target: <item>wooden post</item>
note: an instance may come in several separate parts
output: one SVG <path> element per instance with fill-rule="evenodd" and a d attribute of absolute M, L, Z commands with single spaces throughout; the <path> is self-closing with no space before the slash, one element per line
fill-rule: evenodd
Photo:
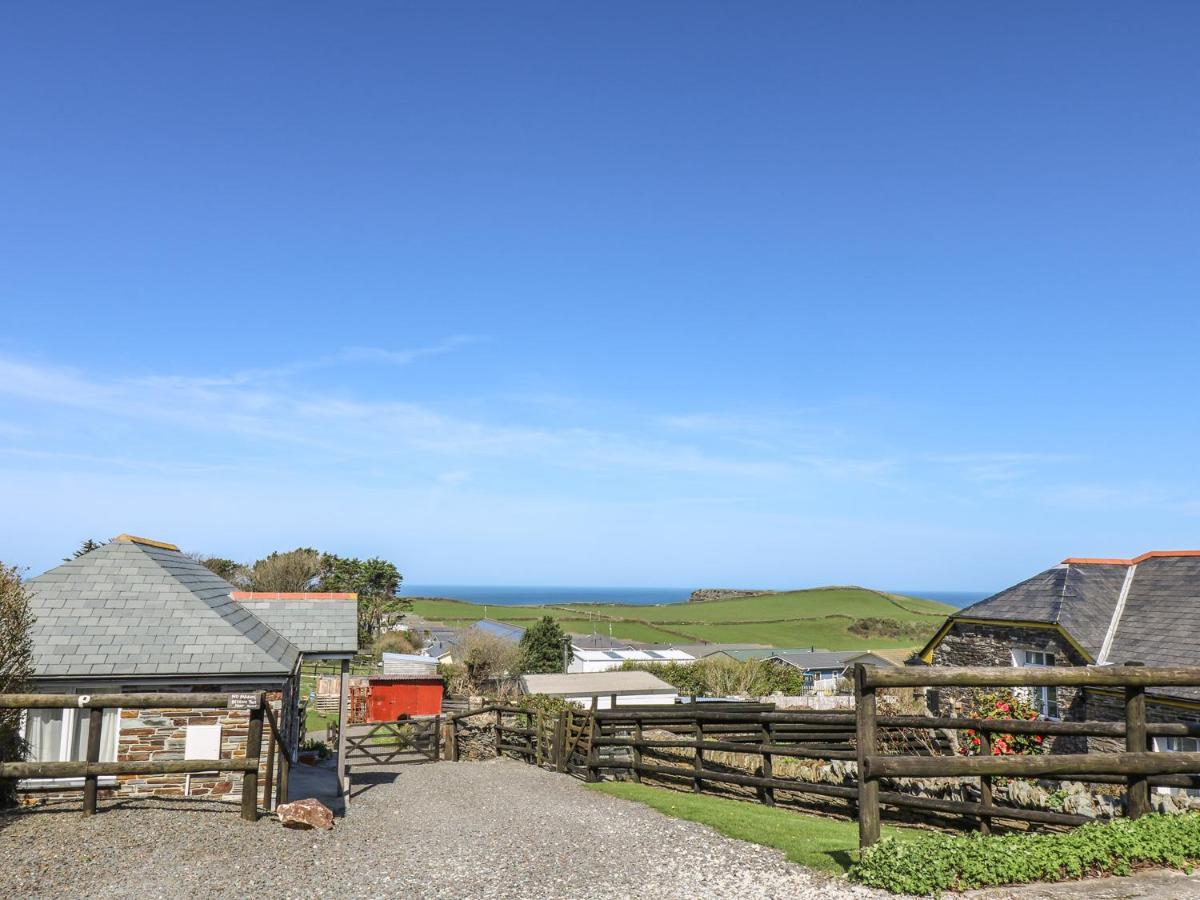
<path fill-rule="evenodd" d="M 246 758 L 248 762 L 257 763 L 261 755 L 264 714 L 262 698 L 260 694 L 260 701 L 257 707 L 251 710 L 247 734 Z M 258 821 L 258 768 L 256 764 L 253 769 L 248 769 L 243 775 L 242 798 L 242 818 L 247 821 Z"/>
<path fill-rule="evenodd" d="M 495 754 L 497 758 L 501 758 L 502 754 L 500 750 L 501 737 L 502 715 L 501 711 L 498 707 L 495 711 L 495 720 L 493 728 L 495 747 Z"/>
<path fill-rule="evenodd" d="M 587 722 L 588 734 L 587 738 L 588 742 L 587 751 L 585 759 L 586 771 L 585 781 L 593 783 L 599 781 L 599 771 L 595 764 L 598 760 L 598 754 L 595 742 L 596 732 L 595 706 L 597 697 L 593 696 L 593 711 Z"/>
<path fill-rule="evenodd" d="M 269 735 L 267 751 L 267 760 L 265 772 L 263 796 L 263 808 L 270 812 L 274 807 L 272 800 L 272 790 L 274 778 L 276 733 L 272 727 Z"/>
<path fill-rule="evenodd" d="M 1145 688 L 1140 685 L 1126 685 L 1125 691 L 1126 735 L 1126 752 L 1146 752 L 1147 746 Z M 1145 775 L 1130 775 L 1127 780 L 1127 816 L 1131 819 L 1135 819 L 1150 812 L 1149 783 Z M 1141 666 L 1139 662 L 1126 662 L 1125 666 Z"/>
<path fill-rule="evenodd" d="M 642 722 L 641 718 L 637 718 L 635 721 L 632 750 L 632 780 L 636 783 L 641 783 L 641 773 L 638 771 L 642 764 L 641 743 L 643 739 Z"/>
<path fill-rule="evenodd" d="M 536 714 L 535 724 L 533 726 L 533 733 L 532 737 L 534 748 L 534 762 L 536 766 L 540 768 L 543 763 L 543 747 L 544 719 L 543 712 L 540 708 Z"/>
<path fill-rule="evenodd" d="M 288 752 L 280 752 L 280 764 L 277 795 L 277 799 L 282 797 L 282 802 L 286 803 L 290 801 L 288 789 L 291 761 Z"/>
<path fill-rule="evenodd" d="M 346 782 L 347 765 L 346 754 L 346 740 L 349 722 L 349 693 L 350 659 L 342 659 L 341 666 L 339 688 L 339 707 L 336 774 L 338 795 L 344 799 L 348 793 Z"/>
<path fill-rule="evenodd" d="M 94 763 L 99 762 L 99 758 L 104 709 L 90 709 L 89 714 L 89 725 L 86 755 L 87 763 Z M 83 815 L 88 816 L 94 814 L 96 810 L 98 790 L 98 775 L 86 775 L 84 783 Z"/>
<path fill-rule="evenodd" d="M 568 711 L 560 710 L 555 728 L 554 747 L 555 770 L 560 773 L 565 773 L 567 769 L 566 749 L 567 735 L 567 721 Z"/>
<path fill-rule="evenodd" d="M 865 666 L 859 662 L 854 669 L 855 706 L 856 712 L 856 744 L 858 791 L 859 841 L 861 849 L 874 845 L 880 838 L 879 784 L 877 780 L 866 777 L 866 759 L 877 753 L 876 714 L 876 693 L 874 687 L 868 687 L 865 683 Z"/>
<path fill-rule="evenodd" d="M 703 791 L 703 785 L 700 775 L 703 768 L 703 750 L 697 745 L 694 755 L 694 762 L 693 793 L 699 793 Z M 702 742 L 704 738 L 703 725 L 698 719 L 694 724 L 694 738 L 698 745 Z"/>
<path fill-rule="evenodd" d="M 992 776 L 983 774 L 980 778 L 980 804 L 987 807 L 993 806 Z M 991 756 L 991 733 L 986 731 L 978 731 L 976 735 L 980 738 L 979 755 L 984 756 Z M 983 814 L 978 817 L 979 831 L 985 835 L 991 834 L 992 830 L 991 825 L 993 818 L 989 815 Z"/>
<path fill-rule="evenodd" d="M 429 754 L 431 761 L 438 761 L 442 755 L 441 747 L 442 725 L 442 718 L 439 713 L 432 721 L 432 728 L 430 732 L 430 747 Z"/>
<path fill-rule="evenodd" d="M 773 762 L 771 753 L 763 752 L 762 757 L 762 777 L 768 779 L 773 778 Z M 761 725 L 761 743 L 765 746 L 773 743 L 772 725 L 768 722 Z M 765 786 L 761 790 L 761 802 L 768 806 L 775 806 L 774 788 Z"/>

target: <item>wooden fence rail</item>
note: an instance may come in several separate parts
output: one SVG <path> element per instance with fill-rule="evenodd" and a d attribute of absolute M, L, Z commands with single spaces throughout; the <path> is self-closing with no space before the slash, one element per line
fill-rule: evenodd
<path fill-rule="evenodd" d="M 1068 827 L 1094 821 L 1091 817 L 1049 809 L 1029 809 L 997 803 L 992 790 L 994 778 L 1043 777 L 1125 787 L 1127 815 L 1137 817 L 1148 811 L 1151 787 L 1200 789 L 1200 753 L 1150 752 L 1152 737 L 1200 737 L 1200 722 L 1151 723 L 1146 720 L 1145 688 L 1163 686 L 1200 686 L 1200 668 L 1127 666 L 1035 668 L 896 668 L 854 667 L 855 707 L 853 711 L 776 710 L 771 703 L 692 703 L 585 710 L 554 716 L 502 703 L 449 716 L 450 758 L 457 758 L 457 720 L 490 712 L 497 751 L 594 781 L 609 772 L 635 779 L 660 778 L 699 792 L 720 785 L 754 788 L 759 801 L 772 806 L 779 791 L 848 801 L 859 823 L 861 846 L 878 841 L 882 807 L 899 808 L 971 821 L 988 833 L 996 820 Z M 894 688 L 961 687 L 1032 687 L 1061 685 L 1125 690 L 1125 721 L 1064 721 L 987 719 L 930 715 L 879 715 L 878 693 Z M 997 733 L 1125 740 L 1125 752 L 992 756 L 989 751 Z M 856 762 L 851 784 L 779 777 L 780 759 Z M 885 779 L 972 779 L 973 791 L 958 799 L 913 795 Z M 980 740 L 981 756 L 950 754 L 948 744 L 919 736 L 970 729 Z M 761 765 L 746 771 L 744 762 L 717 767 L 712 755 L 724 753 L 760 759 Z"/>
<path fill-rule="evenodd" d="M 0 778 L 83 778 L 83 815 L 96 813 L 99 776 L 155 775 L 221 772 L 243 772 L 241 811 L 243 819 L 256 822 L 258 816 L 258 775 L 266 704 L 260 691 L 243 694 L 217 693 L 142 693 L 81 695 L 59 694 L 0 694 L 0 709 L 60 709 L 79 708 L 103 711 L 107 709 L 243 709 L 249 712 L 246 757 L 203 760 L 155 760 L 103 762 L 99 760 L 103 715 L 91 715 L 85 760 L 50 762 L 0 762 Z"/>

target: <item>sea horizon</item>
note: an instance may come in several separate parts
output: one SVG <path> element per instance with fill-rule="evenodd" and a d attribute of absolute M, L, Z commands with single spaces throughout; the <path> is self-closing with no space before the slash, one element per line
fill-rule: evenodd
<path fill-rule="evenodd" d="M 459 600 L 480 605 L 511 606 L 515 605 L 608 604 L 644 606 L 686 603 L 694 588 L 620 586 L 496 585 L 403 584 L 401 597 L 428 597 Z M 932 600 L 961 608 L 989 596 L 991 592 L 931 590 L 925 591 L 883 589 L 888 593 Z"/>

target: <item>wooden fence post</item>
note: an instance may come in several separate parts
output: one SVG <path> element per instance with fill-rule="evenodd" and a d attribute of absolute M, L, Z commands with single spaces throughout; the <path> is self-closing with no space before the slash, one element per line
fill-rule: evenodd
<path fill-rule="evenodd" d="M 854 667 L 854 685 L 856 716 L 856 734 L 859 836 L 860 848 L 866 848 L 878 842 L 880 834 L 879 784 L 877 780 L 866 778 L 866 759 L 877 754 L 876 711 L 876 693 L 874 687 L 868 687 L 865 683 L 866 669 L 861 662 Z"/>
<path fill-rule="evenodd" d="M 980 775 L 980 804 L 990 808 L 993 804 L 992 775 Z M 980 740 L 979 755 L 984 756 L 991 756 L 991 733 L 986 731 L 980 731 L 976 733 Z M 978 816 L 979 832 L 985 835 L 991 834 L 991 828 L 992 816 L 985 814 Z"/>
<path fill-rule="evenodd" d="M 493 728 L 496 758 L 502 758 L 502 754 L 500 748 L 501 738 L 502 716 L 501 710 L 498 707 L 495 711 L 495 722 Z"/>
<path fill-rule="evenodd" d="M 278 784 L 276 796 L 278 801 L 281 797 L 283 803 L 289 802 L 288 786 L 290 773 L 291 761 L 288 752 L 284 751 L 279 754 L 280 759 Z"/>
<path fill-rule="evenodd" d="M 764 751 L 762 755 L 762 776 L 766 779 L 773 778 L 773 763 L 772 754 Z M 774 787 L 763 786 L 760 797 L 761 802 L 768 806 L 775 806 Z M 761 725 L 761 742 L 764 747 L 773 743 L 772 725 L 768 722 Z"/>
<path fill-rule="evenodd" d="M 1125 691 L 1126 735 L 1126 752 L 1145 752 L 1147 748 L 1146 709 L 1144 687 L 1136 685 L 1126 685 Z M 1149 783 L 1146 776 L 1128 776 L 1127 785 L 1127 817 L 1134 819 L 1146 814 L 1150 811 Z M 1142 666 L 1141 662 L 1126 662 L 1125 666 Z"/>
<path fill-rule="evenodd" d="M 642 765 L 641 743 L 643 739 L 643 735 L 642 722 L 641 718 L 635 719 L 632 750 L 632 780 L 636 783 L 641 783 L 641 774 L 639 770 Z"/>
<path fill-rule="evenodd" d="M 694 764 L 693 793 L 701 793 L 703 789 L 703 784 L 700 774 L 702 772 L 704 760 L 703 751 L 699 745 L 703 742 L 704 738 L 703 724 L 698 719 L 694 724 L 694 736 L 697 743 L 694 756 Z"/>
<path fill-rule="evenodd" d="M 555 768 L 558 773 L 565 773 L 567 769 L 566 748 L 568 736 L 567 717 L 569 713 L 565 710 L 560 710 L 555 727 L 554 740 L 554 756 Z"/>
<path fill-rule="evenodd" d="M 271 793 L 274 779 L 276 732 L 271 727 L 268 742 L 263 795 L 263 808 L 269 811 L 273 808 Z"/>
<path fill-rule="evenodd" d="M 588 745 L 585 759 L 586 771 L 585 781 L 592 783 L 600 781 L 599 770 L 596 765 L 598 761 L 598 751 L 595 743 L 596 731 L 596 720 L 594 712 L 589 720 Z"/>
<path fill-rule="evenodd" d="M 250 713 L 247 735 L 246 759 L 256 763 L 260 759 L 264 717 L 263 700 L 260 694 L 258 704 Z M 248 769 L 243 775 L 242 798 L 242 818 L 247 821 L 258 821 L 258 769 L 257 765 L 252 769 Z"/>
<path fill-rule="evenodd" d="M 89 725 L 86 755 L 87 763 L 94 763 L 99 762 L 99 757 L 104 709 L 94 708 L 89 711 Z M 94 814 L 96 810 L 98 790 L 98 776 L 90 774 L 85 776 L 84 787 L 83 814 L 87 816 Z"/>

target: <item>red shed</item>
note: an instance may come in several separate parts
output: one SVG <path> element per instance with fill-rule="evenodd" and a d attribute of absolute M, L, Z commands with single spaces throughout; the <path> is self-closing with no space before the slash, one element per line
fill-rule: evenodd
<path fill-rule="evenodd" d="M 403 675 L 381 675 L 369 677 L 369 692 L 367 700 L 367 722 L 393 722 L 406 716 L 437 715 L 441 710 L 444 683 L 441 676 Z"/>

